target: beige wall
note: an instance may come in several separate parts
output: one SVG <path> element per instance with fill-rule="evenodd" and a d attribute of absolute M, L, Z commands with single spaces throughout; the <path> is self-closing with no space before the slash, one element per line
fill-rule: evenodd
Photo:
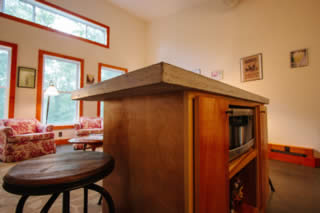
<path fill-rule="evenodd" d="M 98 62 L 124 67 L 129 69 L 129 71 L 145 66 L 145 46 L 146 24 L 142 21 L 111 5 L 105 0 L 92 0 L 88 1 L 82 0 L 51 0 L 51 2 L 82 15 L 105 24 L 109 26 L 111 31 L 110 38 L 110 49 L 105 48 L 85 42 L 33 27 L 3 18 L 0 18 L 0 40 L 6 41 L 18 44 L 18 66 L 22 66 L 38 68 L 38 50 L 41 49 L 85 59 L 85 75 L 90 72 L 97 80 L 98 66 Z M 15 118 L 34 118 L 36 110 L 36 89 L 29 89 L 17 88 L 15 102 Z M 84 107 L 84 116 L 96 116 L 96 102 L 85 102 Z M 73 131 L 64 131 L 63 137 L 71 137 Z"/>
<path fill-rule="evenodd" d="M 149 27 L 147 36 L 148 42 L 147 60 L 148 64 L 164 61 L 189 69 L 201 68 L 205 75 L 209 75 L 209 71 L 224 70 L 224 82 L 270 98 L 271 102 L 269 106 L 269 142 L 310 147 L 320 150 L 320 101 L 319 96 L 320 86 L 319 82 L 320 78 L 320 0 L 243 0 L 240 5 L 232 9 L 224 8 L 217 0 L 163 19 L 154 21 Z M 245 83 L 240 82 L 239 61 L 241 57 L 248 56 L 257 53 L 263 53 L 264 80 Z M 289 52 L 301 48 L 309 48 L 310 58 L 310 66 L 303 68 L 291 69 L 289 63 Z"/>

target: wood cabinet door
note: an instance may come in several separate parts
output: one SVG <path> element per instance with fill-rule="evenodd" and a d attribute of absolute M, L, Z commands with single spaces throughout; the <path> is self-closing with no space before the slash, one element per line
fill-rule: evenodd
<path fill-rule="evenodd" d="M 228 106 L 227 102 L 222 99 L 199 96 L 195 98 L 194 116 L 195 126 L 194 130 L 195 134 L 194 154 L 195 158 L 195 213 L 229 213 L 229 190 L 228 167 L 229 152 L 228 151 L 229 142 L 228 121 L 228 117 L 226 113 Z"/>
<path fill-rule="evenodd" d="M 262 210 L 264 210 L 265 211 L 269 194 L 269 184 L 268 179 L 269 181 L 268 166 L 268 141 L 267 120 L 267 109 L 265 106 L 261 106 L 260 109 L 260 133 L 261 137 L 260 154 L 261 158 L 260 162 L 261 176 L 261 204 Z"/>

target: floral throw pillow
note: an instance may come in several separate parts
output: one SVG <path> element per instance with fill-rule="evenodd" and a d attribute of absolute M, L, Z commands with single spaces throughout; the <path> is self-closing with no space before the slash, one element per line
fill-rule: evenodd
<path fill-rule="evenodd" d="M 19 135 L 24 134 L 35 133 L 36 131 L 36 121 L 32 119 L 28 120 L 22 119 L 24 120 L 16 119 L 9 119 L 5 122 L 5 126 L 11 127 L 13 131 L 13 135 Z"/>

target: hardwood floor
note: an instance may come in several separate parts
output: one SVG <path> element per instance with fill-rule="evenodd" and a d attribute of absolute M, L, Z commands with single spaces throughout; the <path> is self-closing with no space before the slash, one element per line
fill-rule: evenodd
<path fill-rule="evenodd" d="M 270 194 L 270 199 L 268 204 L 267 213 L 320 213 L 320 204 L 319 200 L 320 196 L 320 168 L 313 168 L 282 162 L 273 160 L 269 160 L 270 168 L 269 174 L 271 178 L 276 191 L 276 192 Z"/>
<path fill-rule="evenodd" d="M 15 195 L 8 193 L 1 187 L 0 190 L 0 213 L 9 213 L 14 212 L 20 196 Z M 33 213 L 40 212 L 41 209 L 45 204 L 50 197 L 51 196 L 33 196 L 28 198 L 24 208 L 24 213 Z M 70 196 L 70 212 L 73 213 L 83 212 L 83 190 L 81 189 L 71 191 Z M 98 193 L 89 190 L 88 199 L 88 212 L 95 213 L 102 212 L 101 206 L 97 205 L 100 196 Z M 15 165 L 15 163 L 4 163 L 0 162 L 0 183 L 2 187 L 2 179 L 9 169 Z M 52 213 L 62 213 L 62 195 L 60 195 L 53 205 L 49 212 Z M 71 145 L 57 146 L 57 153 L 66 152 L 74 152 L 74 151 Z M 102 151 L 102 148 L 99 148 L 95 151 Z M 97 183 L 102 186 L 102 180 Z"/>
<path fill-rule="evenodd" d="M 270 160 L 270 176 L 277 192 L 271 193 L 268 204 L 267 213 L 320 213 L 320 204 L 319 200 L 320 196 L 320 169 L 316 169 L 293 164 Z M 18 202 L 19 196 L 9 194 L 0 187 L 0 212 L 7 213 L 15 212 L 15 208 Z M 24 213 L 29 213 L 40 212 L 40 210 L 50 196 L 39 196 L 37 197 L 32 197 L 27 200 Z M 71 213 L 83 212 L 83 194 L 82 190 L 76 190 L 71 192 Z M 97 193 L 89 191 L 89 212 L 96 213 L 101 212 L 101 208 L 97 204 L 99 197 Z M 5 174 L 15 163 L 4 163 L 0 162 L 0 183 L 2 186 L 2 179 Z M 62 200 L 60 196 L 51 209 L 50 213 L 57 213 L 62 211 Z M 72 146 L 68 145 L 58 146 L 57 151 L 58 153 L 65 152 L 73 152 Z M 103 151 L 100 147 L 98 150 Z M 98 184 L 102 184 L 101 180 Z"/>

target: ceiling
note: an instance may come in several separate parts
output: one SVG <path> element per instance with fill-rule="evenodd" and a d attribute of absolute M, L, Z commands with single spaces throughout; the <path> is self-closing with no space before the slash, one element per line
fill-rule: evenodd
<path fill-rule="evenodd" d="M 174 14 L 180 11 L 194 6 L 203 3 L 209 0 L 107 0 L 115 5 L 144 20 L 149 22 L 156 19 L 170 15 Z"/>

